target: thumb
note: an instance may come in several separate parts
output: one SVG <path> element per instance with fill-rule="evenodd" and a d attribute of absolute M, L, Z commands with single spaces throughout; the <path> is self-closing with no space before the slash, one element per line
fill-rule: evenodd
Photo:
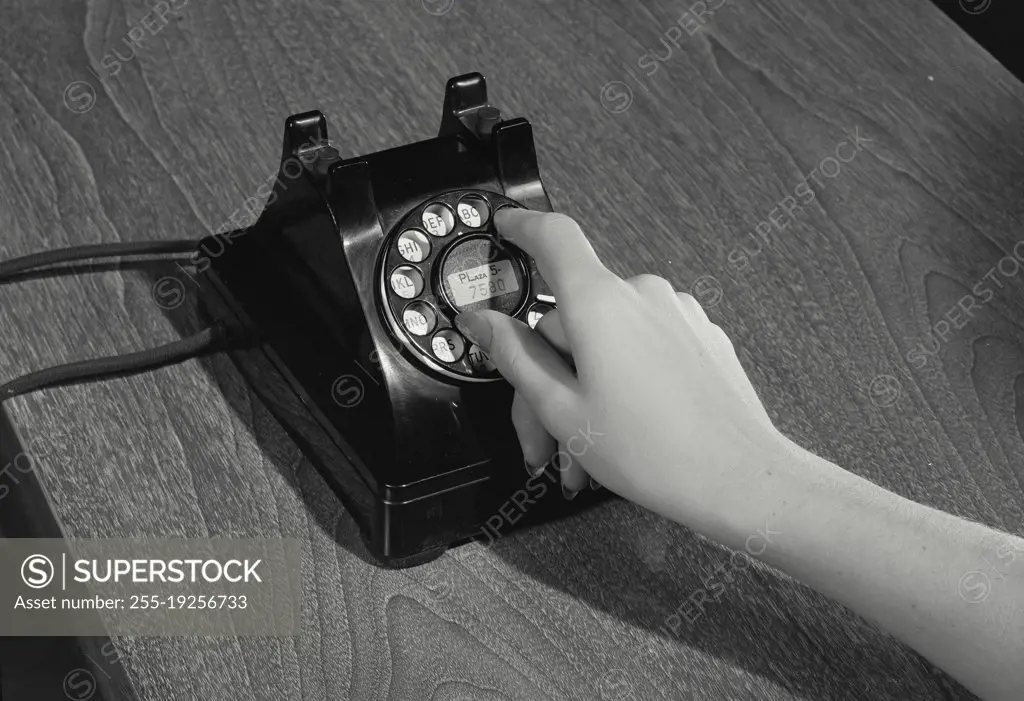
<path fill-rule="evenodd" d="M 462 333 L 485 352 L 500 372 L 526 400 L 549 430 L 560 425 L 573 415 L 579 398 L 578 381 L 571 368 L 558 352 L 546 340 L 524 323 L 507 315 L 491 310 L 464 312 L 456 317 L 455 324 Z"/>

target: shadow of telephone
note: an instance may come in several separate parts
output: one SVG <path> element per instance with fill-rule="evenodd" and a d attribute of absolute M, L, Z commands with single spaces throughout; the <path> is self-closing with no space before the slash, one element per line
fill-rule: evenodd
<path fill-rule="evenodd" d="M 461 310 L 495 309 L 533 325 L 557 304 L 530 256 L 497 236 L 493 213 L 507 206 L 552 211 L 539 172 L 531 125 L 523 118 L 506 120 L 488 103 L 485 79 L 474 72 L 448 81 L 438 137 L 361 157 L 343 159 L 328 138 L 326 119 L 319 111 L 295 115 L 287 119 L 281 168 L 263 213 L 253 227 L 204 238 L 197 263 L 206 291 L 207 313 L 247 341 L 230 350 L 236 365 L 353 515 L 372 554 L 389 567 L 406 567 L 434 559 L 451 546 L 474 538 L 490 541 L 508 530 L 583 508 L 601 497 L 588 493 L 570 503 L 563 499 L 554 467 L 529 477 L 510 417 L 513 391 L 482 352 L 459 333 L 452 321 Z"/>

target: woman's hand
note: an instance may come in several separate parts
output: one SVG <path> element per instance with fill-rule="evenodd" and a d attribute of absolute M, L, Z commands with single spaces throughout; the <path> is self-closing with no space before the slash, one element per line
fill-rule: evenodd
<path fill-rule="evenodd" d="M 545 315 L 534 331 L 519 321 L 497 312 L 464 313 L 456 322 L 484 350 L 517 391 L 512 416 L 530 470 L 540 469 L 555 455 L 567 498 L 589 485 L 590 477 L 625 498 L 693 526 L 705 525 L 730 491 L 748 484 L 767 464 L 779 462 L 794 447 L 774 428 L 736 356 L 732 343 L 689 294 L 676 292 L 668 281 L 649 274 L 623 280 L 603 266 L 578 225 L 567 216 L 506 208 L 495 215 L 499 235 L 531 254 L 558 301 L 558 310 Z"/>
<path fill-rule="evenodd" d="M 529 464 L 541 466 L 556 449 L 570 464 L 561 466 L 564 490 L 583 489 L 590 475 L 615 492 L 737 550 L 746 546 L 749 553 L 842 603 L 902 639 L 986 700 L 1020 699 L 1024 683 L 1024 582 L 1018 560 L 1024 564 L 1024 540 L 911 502 L 806 451 L 784 438 L 773 426 L 738 361 L 730 341 L 689 295 L 675 292 L 667 281 L 651 275 L 622 280 L 603 266 L 577 225 L 565 216 L 506 209 L 496 215 L 500 234 L 530 253 L 558 299 L 559 310 L 544 317 L 536 332 L 510 317 L 490 312 L 461 315 L 456 322 L 478 343 L 517 390 L 513 418 Z M 747 545 L 756 532 L 766 540 L 756 553 Z"/>

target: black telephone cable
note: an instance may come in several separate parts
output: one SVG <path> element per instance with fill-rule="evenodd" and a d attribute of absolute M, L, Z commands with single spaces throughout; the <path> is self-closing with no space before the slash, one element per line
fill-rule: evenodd
<path fill-rule="evenodd" d="M 87 260 L 123 257 L 187 253 L 196 251 L 199 243 L 194 240 L 168 240 L 166 241 L 151 241 L 92 244 L 40 252 L 5 261 L 0 261 L 0 282 L 18 274 L 48 267 Z"/>

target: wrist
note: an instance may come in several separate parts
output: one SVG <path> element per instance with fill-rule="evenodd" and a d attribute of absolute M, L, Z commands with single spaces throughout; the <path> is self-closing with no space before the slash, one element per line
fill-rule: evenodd
<path fill-rule="evenodd" d="M 765 560 L 779 552 L 769 553 L 758 546 L 751 548 L 751 541 L 759 539 L 769 547 L 774 547 L 777 538 L 768 538 L 768 534 L 779 533 L 783 528 L 792 530 L 830 496 L 855 481 L 874 487 L 825 459 L 803 448 L 781 434 L 771 440 L 750 446 L 748 456 L 735 476 L 721 484 L 707 504 L 700 522 L 692 525 L 702 534 L 736 550 L 747 550 L 754 556 Z"/>

